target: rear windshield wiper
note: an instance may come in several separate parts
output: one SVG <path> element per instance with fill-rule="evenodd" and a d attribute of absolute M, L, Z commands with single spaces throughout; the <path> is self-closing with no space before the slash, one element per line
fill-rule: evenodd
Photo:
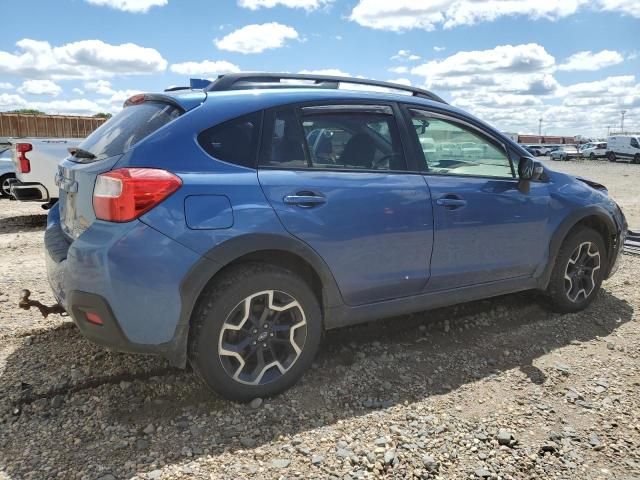
<path fill-rule="evenodd" d="M 96 155 L 88 151 L 78 147 L 71 147 L 67 149 L 71 155 L 77 157 L 77 158 L 94 159 L 96 158 Z"/>

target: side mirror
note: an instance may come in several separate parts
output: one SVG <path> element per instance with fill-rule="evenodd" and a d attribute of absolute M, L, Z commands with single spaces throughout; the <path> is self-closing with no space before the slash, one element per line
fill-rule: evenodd
<path fill-rule="evenodd" d="M 518 175 L 521 180 L 529 180 L 533 179 L 535 171 L 535 163 L 533 159 L 529 157 L 521 157 L 518 166 Z"/>

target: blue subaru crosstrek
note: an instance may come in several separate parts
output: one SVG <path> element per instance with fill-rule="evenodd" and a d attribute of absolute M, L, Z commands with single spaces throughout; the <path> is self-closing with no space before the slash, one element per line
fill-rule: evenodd
<path fill-rule="evenodd" d="M 276 394 L 293 385 L 314 360 L 324 330 L 529 289 L 545 291 L 556 311 L 577 312 L 594 300 L 602 282 L 616 270 L 627 227 L 624 215 L 602 185 L 549 170 L 499 131 L 424 90 L 362 79 L 288 74 L 227 74 L 201 89 L 184 89 L 132 96 L 120 112 L 93 133 L 61 163 L 56 177 L 61 200 L 50 210 L 45 238 L 49 279 L 56 297 L 88 339 L 117 350 L 162 355 L 179 367 L 189 362 L 210 388 L 230 399 L 244 400 Z M 342 89 L 346 84 L 368 84 L 378 90 Z"/>

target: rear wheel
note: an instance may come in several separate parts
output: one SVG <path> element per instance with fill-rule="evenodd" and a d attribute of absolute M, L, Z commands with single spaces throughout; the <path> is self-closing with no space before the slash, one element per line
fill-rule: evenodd
<path fill-rule="evenodd" d="M 633 159 L 633 163 L 636 164 L 640 164 L 640 154 L 636 154 Z"/>
<path fill-rule="evenodd" d="M 616 157 L 614 153 L 613 152 L 609 152 L 608 156 L 608 160 L 611 162 L 616 162 Z"/>
<path fill-rule="evenodd" d="M 11 180 L 15 178 L 15 174 L 9 173 L 11 174 L 6 174 L 0 177 L 0 196 L 4 197 L 9 198 L 11 197 L 10 190 L 10 186 Z"/>
<path fill-rule="evenodd" d="M 231 269 L 205 291 L 193 316 L 192 332 L 189 349 L 189 360 L 194 369 L 212 390 L 231 400 L 249 401 L 254 398 L 272 396 L 291 387 L 311 364 L 318 350 L 322 331 L 321 311 L 316 297 L 306 283 L 294 273 L 280 267 L 255 263 L 248 263 Z"/>
<path fill-rule="evenodd" d="M 585 308 L 594 300 L 601 286 L 608 261 L 604 242 L 600 234 L 594 230 L 586 227 L 579 227 L 570 234 L 564 241 L 556 258 L 556 262 L 549 282 L 548 293 L 554 308 L 558 311 L 567 313 L 579 311 Z"/>

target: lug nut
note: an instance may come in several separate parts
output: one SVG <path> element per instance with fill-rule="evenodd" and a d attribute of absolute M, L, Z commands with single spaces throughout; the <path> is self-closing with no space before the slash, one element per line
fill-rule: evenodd
<path fill-rule="evenodd" d="M 267 346 L 267 345 L 265 342 L 263 345 L 263 348 L 266 348 Z"/>
<path fill-rule="evenodd" d="M 273 331 L 271 334 L 270 332 L 270 336 L 273 337 L 274 335 Z"/>
<path fill-rule="evenodd" d="M 255 346 L 257 343 L 256 341 L 253 341 L 252 344 L 253 345 Z"/>
<path fill-rule="evenodd" d="M 269 325 L 268 324 L 264 324 L 263 327 L 263 328 L 268 329 L 269 327 Z"/>
<path fill-rule="evenodd" d="M 253 332 L 251 333 L 257 334 L 258 330 L 257 329 L 253 329 Z"/>

